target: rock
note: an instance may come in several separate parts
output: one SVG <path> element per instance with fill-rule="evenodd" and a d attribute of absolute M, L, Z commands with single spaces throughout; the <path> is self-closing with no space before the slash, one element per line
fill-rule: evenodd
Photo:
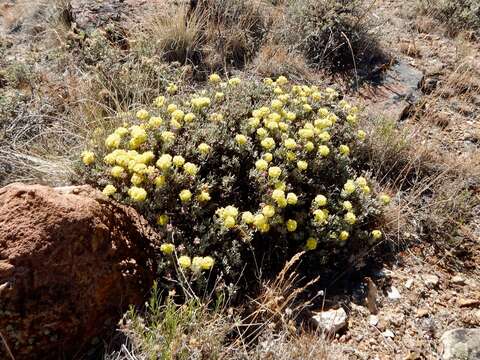
<path fill-rule="evenodd" d="M 87 186 L 52 189 L 48 187 L 36 185 L 13 184 L 0 189 L 0 329 L 16 360 L 37 358 L 46 359 L 68 358 L 95 337 L 100 337 L 113 327 L 130 304 L 142 304 L 154 277 L 155 266 L 152 262 L 151 241 L 156 240 L 148 226 L 134 210 L 112 202 L 100 193 Z M 4 348 L 0 345 L 0 359 L 7 359 Z"/>
<path fill-rule="evenodd" d="M 420 87 L 423 77 L 423 73 L 419 70 L 404 61 L 400 60 L 388 70 L 380 81 L 379 86 L 366 86 L 360 90 L 360 94 L 368 103 L 368 107 L 377 113 L 382 114 L 396 121 L 400 121 L 407 117 L 410 110 L 418 102 L 421 97 Z"/>
<path fill-rule="evenodd" d="M 368 319 L 368 322 L 370 326 L 376 326 L 378 324 L 379 320 L 378 316 L 374 315 L 370 315 Z"/>
<path fill-rule="evenodd" d="M 419 318 L 426 317 L 428 314 L 429 316 L 430 310 L 425 308 L 421 308 L 416 310 L 416 317 Z"/>
<path fill-rule="evenodd" d="M 401 295 L 397 288 L 393 286 L 388 290 L 387 291 L 387 295 L 389 299 L 393 300 L 397 300 L 401 299 Z"/>
<path fill-rule="evenodd" d="M 436 288 L 439 283 L 439 277 L 435 275 L 429 274 L 427 274 L 422 276 L 422 279 L 425 285 L 430 289 Z"/>
<path fill-rule="evenodd" d="M 333 309 L 316 313 L 312 318 L 315 325 L 325 333 L 331 335 L 336 333 L 346 327 L 347 323 L 347 315 L 344 309 L 340 307 L 339 309 Z"/>
<path fill-rule="evenodd" d="M 405 283 L 405 288 L 409 289 L 413 286 L 414 280 L 412 278 L 408 279 Z"/>
<path fill-rule="evenodd" d="M 475 307 L 479 305 L 480 305 L 480 301 L 479 299 L 475 299 L 459 298 L 458 301 L 459 306 L 462 307 Z"/>
<path fill-rule="evenodd" d="M 442 360 L 475 360 L 480 359 L 480 329 L 468 329 L 460 328 L 458 329 L 450 330 L 444 333 L 440 339 L 442 346 Z"/>
<path fill-rule="evenodd" d="M 452 277 L 451 282 L 452 283 L 456 285 L 465 285 L 465 278 L 461 275 L 457 275 Z"/>
<path fill-rule="evenodd" d="M 386 331 L 382 332 L 382 335 L 387 338 L 394 338 L 395 336 L 395 335 L 392 331 L 387 329 Z"/>

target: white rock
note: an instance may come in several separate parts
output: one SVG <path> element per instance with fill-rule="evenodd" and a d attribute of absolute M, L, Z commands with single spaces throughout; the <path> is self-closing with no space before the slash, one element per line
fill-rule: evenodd
<path fill-rule="evenodd" d="M 408 279 L 405 283 L 405 288 L 409 289 L 413 286 L 414 280 L 412 278 Z"/>
<path fill-rule="evenodd" d="M 464 285 L 465 283 L 465 279 L 464 277 L 460 275 L 455 275 L 457 276 L 452 277 L 451 281 L 453 284 L 460 285 Z"/>
<path fill-rule="evenodd" d="M 442 360 L 454 360 L 461 359 L 474 360 L 480 358 L 480 329 L 468 329 L 458 328 L 460 329 L 449 330 L 442 335 L 441 340 L 443 350 L 442 355 Z"/>
<path fill-rule="evenodd" d="M 435 275 L 429 274 L 427 274 L 422 276 L 422 279 L 427 287 L 431 289 L 436 287 L 438 285 L 439 281 L 439 277 Z"/>
<path fill-rule="evenodd" d="M 379 320 L 378 316 L 374 315 L 370 315 L 368 319 L 368 322 L 370 326 L 376 326 L 378 324 Z"/>
<path fill-rule="evenodd" d="M 343 308 L 338 309 L 333 309 L 317 313 L 313 317 L 312 315 L 312 319 L 316 325 L 326 333 L 333 334 L 339 331 L 344 328 L 347 324 L 347 314 Z"/>
<path fill-rule="evenodd" d="M 394 338 L 395 336 L 395 335 L 392 331 L 387 329 L 386 331 L 382 332 L 382 335 L 387 338 Z"/>
<path fill-rule="evenodd" d="M 387 292 L 387 295 L 389 299 L 393 300 L 397 300 L 401 298 L 401 294 L 400 293 L 396 287 L 392 286 Z"/>

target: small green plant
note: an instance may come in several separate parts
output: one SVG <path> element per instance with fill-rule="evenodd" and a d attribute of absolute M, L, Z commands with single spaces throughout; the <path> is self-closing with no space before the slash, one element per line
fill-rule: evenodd
<path fill-rule="evenodd" d="M 463 31 L 475 31 L 480 37 L 480 3 L 475 0 L 418 0 L 417 8 L 421 13 L 429 15 L 446 25 L 447 30 L 450 34 L 455 35 Z"/>
<path fill-rule="evenodd" d="M 175 84 L 170 84 L 165 95 L 155 99 L 153 107 L 119 115 L 120 126 L 107 136 L 103 144 L 82 154 L 86 180 L 103 190 L 104 194 L 122 202 L 135 206 L 163 236 L 161 268 L 174 279 L 178 268 L 184 279 L 205 281 L 211 271 L 229 282 L 236 280 L 246 266 L 251 273 L 255 267 L 255 259 L 263 259 L 262 270 L 278 269 L 294 254 L 305 249 L 310 252 L 309 266 L 319 271 L 324 266 L 339 264 L 375 244 L 383 237 L 378 228 L 382 205 L 391 201 L 387 195 L 375 193 L 374 184 L 359 172 L 357 149 L 365 139 L 367 133 L 357 128 L 358 109 L 340 98 L 333 88 L 321 90 L 315 86 L 291 85 L 285 77 L 261 82 L 231 78 L 225 83 L 214 73 L 207 87 L 192 93 L 181 93 Z"/>
<path fill-rule="evenodd" d="M 285 43 L 304 54 L 312 66 L 333 71 L 347 70 L 368 65 L 386 57 L 379 48 L 375 37 L 374 26 L 369 15 L 369 9 L 363 0 L 346 1 L 318 0 L 287 1 L 286 20 L 286 26 L 282 28 Z"/>

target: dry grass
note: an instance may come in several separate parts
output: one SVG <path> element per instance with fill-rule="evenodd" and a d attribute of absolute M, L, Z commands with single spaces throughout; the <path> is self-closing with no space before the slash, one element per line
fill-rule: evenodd
<path fill-rule="evenodd" d="M 263 285 L 263 290 L 259 296 L 247 304 L 248 314 L 242 316 L 242 311 L 228 306 L 227 302 L 220 300 L 216 302 L 200 302 L 193 298 L 180 305 L 176 305 L 170 296 L 162 303 L 161 297 L 155 286 L 151 298 L 144 313 L 140 315 L 132 311 L 128 316 L 127 324 L 123 331 L 129 339 L 118 351 L 113 352 L 107 356 L 107 360 L 180 359 L 261 359 L 284 360 L 291 359 L 328 359 L 334 350 L 321 334 L 304 332 L 297 317 L 310 304 L 299 300 L 299 296 L 318 279 L 313 280 L 304 286 L 298 286 L 299 277 L 292 269 L 304 253 L 300 253 L 290 260 L 274 280 Z"/>

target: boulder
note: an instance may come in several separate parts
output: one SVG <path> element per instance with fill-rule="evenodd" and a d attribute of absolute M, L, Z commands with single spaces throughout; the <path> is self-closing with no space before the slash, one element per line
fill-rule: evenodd
<path fill-rule="evenodd" d="M 152 244 L 156 237 L 144 220 L 132 209 L 115 203 L 88 186 L 55 189 L 38 185 L 12 184 L 0 189 L 0 337 L 0 359 L 9 359 L 8 350 L 16 360 L 69 358 L 75 352 L 85 349 L 93 338 L 100 337 L 113 328 L 129 305 L 143 303 L 153 281 L 155 266 L 152 262 Z"/>
<path fill-rule="evenodd" d="M 450 330 L 444 333 L 441 338 L 442 348 L 442 360 L 475 360 L 480 359 L 480 329 L 468 329 L 460 328 L 458 329 Z"/>

